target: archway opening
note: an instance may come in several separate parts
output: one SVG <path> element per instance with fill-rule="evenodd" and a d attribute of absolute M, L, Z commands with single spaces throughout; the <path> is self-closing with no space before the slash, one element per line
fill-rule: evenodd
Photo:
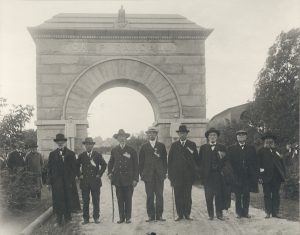
<path fill-rule="evenodd" d="M 155 116 L 153 108 L 148 99 L 141 93 L 131 88 L 123 87 L 113 87 L 103 91 L 95 97 L 90 106 L 88 112 L 88 116 L 87 118 L 89 123 L 88 136 L 94 137 L 97 147 L 107 147 L 112 144 L 114 144 L 112 135 L 122 128 L 127 132 L 136 137 L 141 136 L 148 126 L 152 125 L 155 120 Z"/>

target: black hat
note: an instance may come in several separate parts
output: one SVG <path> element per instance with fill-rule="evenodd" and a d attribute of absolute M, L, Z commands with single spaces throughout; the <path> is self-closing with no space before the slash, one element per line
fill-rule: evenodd
<path fill-rule="evenodd" d="M 238 130 L 237 132 L 236 130 L 236 135 L 238 135 L 242 134 L 247 135 L 247 131 L 243 130 Z"/>
<path fill-rule="evenodd" d="M 121 129 L 117 132 L 119 133 L 117 133 L 112 136 L 116 139 L 119 137 L 117 136 L 121 136 L 119 135 L 124 136 L 127 138 L 131 135 L 130 134 L 125 132 L 123 129 Z"/>
<path fill-rule="evenodd" d="M 54 142 L 63 141 L 67 141 L 67 138 L 65 138 L 64 134 L 57 134 L 55 140 L 54 138 Z"/>
<path fill-rule="evenodd" d="M 82 144 L 94 144 L 96 143 L 92 140 L 94 139 L 90 137 L 86 137 L 84 141 L 83 140 Z"/>
<path fill-rule="evenodd" d="M 177 131 L 176 130 L 177 133 L 182 132 L 188 133 L 189 131 L 186 126 L 187 125 L 180 125 Z"/>
<path fill-rule="evenodd" d="M 37 148 L 39 146 L 35 143 L 30 143 L 29 145 L 28 143 L 28 148 Z"/>
<path fill-rule="evenodd" d="M 211 128 L 205 132 L 205 136 L 207 139 L 210 133 L 215 133 L 219 136 L 220 135 L 220 131 L 212 127 L 213 128 Z"/>
<path fill-rule="evenodd" d="M 265 133 L 264 133 L 261 138 L 263 140 L 267 139 L 271 139 L 276 140 L 277 138 L 277 136 L 271 132 L 269 131 Z"/>

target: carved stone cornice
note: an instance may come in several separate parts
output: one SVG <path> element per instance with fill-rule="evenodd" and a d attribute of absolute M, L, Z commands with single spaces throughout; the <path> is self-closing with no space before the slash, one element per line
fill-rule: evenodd
<path fill-rule="evenodd" d="M 194 30 L 145 30 L 123 29 L 108 29 L 106 30 L 102 29 L 98 30 L 84 29 L 50 29 L 29 27 L 28 29 L 34 39 L 82 39 L 91 40 L 95 39 L 110 40 L 124 40 L 128 39 L 133 40 L 171 40 L 205 40 L 213 30 L 212 29 Z"/>

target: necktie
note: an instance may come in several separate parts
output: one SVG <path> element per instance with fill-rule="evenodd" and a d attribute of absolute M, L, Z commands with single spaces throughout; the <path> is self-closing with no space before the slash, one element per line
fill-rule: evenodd
<path fill-rule="evenodd" d="M 88 155 L 91 160 L 91 152 L 88 152 Z"/>

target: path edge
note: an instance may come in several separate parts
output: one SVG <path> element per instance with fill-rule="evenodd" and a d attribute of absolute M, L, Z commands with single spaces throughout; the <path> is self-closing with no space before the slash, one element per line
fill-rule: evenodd
<path fill-rule="evenodd" d="M 21 231 L 20 235 L 30 235 L 37 227 L 41 225 L 49 219 L 53 213 L 53 208 L 52 206 L 49 208 L 38 217 L 30 224 L 24 229 Z"/>

